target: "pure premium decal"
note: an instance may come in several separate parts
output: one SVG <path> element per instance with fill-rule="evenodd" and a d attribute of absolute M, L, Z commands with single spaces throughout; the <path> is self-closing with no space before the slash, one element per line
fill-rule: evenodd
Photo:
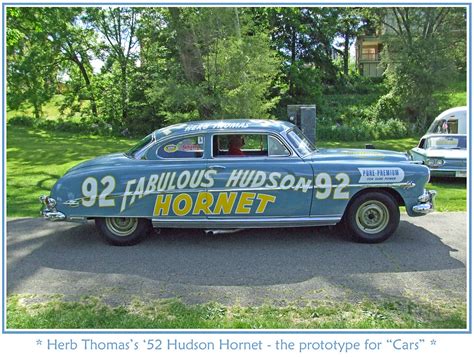
<path fill-rule="evenodd" d="M 366 168 L 358 168 L 361 175 L 359 183 L 395 183 L 402 182 L 405 176 L 405 172 L 401 168 L 395 167 L 370 167 Z"/>

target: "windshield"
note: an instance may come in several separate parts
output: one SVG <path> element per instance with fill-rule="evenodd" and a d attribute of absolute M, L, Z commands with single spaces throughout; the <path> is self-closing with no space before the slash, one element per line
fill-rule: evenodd
<path fill-rule="evenodd" d="M 126 152 L 126 155 L 134 158 L 140 158 L 143 154 L 144 149 L 153 141 L 153 137 L 152 133 L 141 140 L 130 149 Z"/>
<path fill-rule="evenodd" d="M 316 150 L 315 146 L 310 142 L 308 138 L 304 135 L 298 127 L 295 127 L 287 133 L 288 138 L 290 142 L 296 150 L 300 156 L 304 157 Z"/>
<path fill-rule="evenodd" d="M 442 134 L 459 134 L 458 129 L 459 131 L 458 125 L 458 121 L 459 120 L 454 117 L 450 117 L 452 118 L 447 118 L 435 120 L 429 128 L 427 133 Z"/>
<path fill-rule="evenodd" d="M 429 149 L 466 149 L 466 136 L 435 136 L 427 138 L 426 148 Z"/>

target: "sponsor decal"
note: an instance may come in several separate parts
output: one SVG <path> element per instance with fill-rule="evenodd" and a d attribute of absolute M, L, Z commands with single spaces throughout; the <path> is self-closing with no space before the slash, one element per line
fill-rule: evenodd
<path fill-rule="evenodd" d="M 183 143 L 179 148 L 180 152 L 181 151 L 191 152 L 202 151 L 202 149 L 200 145 L 198 144 L 193 144 Z"/>
<path fill-rule="evenodd" d="M 164 147 L 164 151 L 168 153 L 173 153 L 177 151 L 178 150 L 178 146 L 174 144 L 169 144 Z"/>
<path fill-rule="evenodd" d="M 370 167 L 366 168 L 358 168 L 361 176 L 358 183 L 397 183 L 403 181 L 405 174 L 402 168 L 395 167 Z"/>

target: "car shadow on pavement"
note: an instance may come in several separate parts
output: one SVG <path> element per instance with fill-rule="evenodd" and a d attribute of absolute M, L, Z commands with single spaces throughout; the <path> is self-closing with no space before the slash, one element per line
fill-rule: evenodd
<path fill-rule="evenodd" d="M 263 286 L 298 283 L 317 278 L 326 279 L 341 278 L 351 274 L 417 272 L 464 268 L 464 263 L 451 256 L 455 249 L 443 243 L 442 239 L 427 230 L 403 220 L 393 237 L 381 244 L 358 244 L 347 239 L 342 229 L 323 227 L 276 229 L 253 229 L 231 234 L 207 235 L 202 230 L 163 230 L 161 234 L 154 233 L 140 244 L 129 247 L 118 247 L 107 245 L 100 237 L 93 224 L 48 223 L 37 219 L 38 229 L 31 230 L 30 219 L 19 219 L 8 222 L 7 249 L 7 293 L 22 293 L 29 286 L 42 285 L 41 292 L 47 291 L 47 285 L 69 284 L 69 289 L 74 289 L 74 284 L 87 275 L 87 279 L 100 279 L 105 276 L 113 276 L 118 285 L 124 282 L 147 283 L 186 284 L 211 287 L 224 286 Z M 107 283 L 112 285 L 114 280 L 108 279 Z"/>

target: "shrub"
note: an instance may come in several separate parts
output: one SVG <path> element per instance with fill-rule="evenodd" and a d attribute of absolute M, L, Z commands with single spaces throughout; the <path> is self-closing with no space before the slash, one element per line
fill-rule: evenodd
<path fill-rule="evenodd" d="M 21 116 L 15 116 L 8 120 L 8 125 L 11 126 L 32 127 L 49 131 L 61 131 L 75 133 L 77 133 L 107 135 L 116 135 L 120 134 L 119 129 L 115 129 L 109 124 L 102 121 L 88 118 L 82 118 L 81 121 L 76 121 L 59 119 L 57 120 L 37 119 L 33 117 L 23 115 Z"/>
<path fill-rule="evenodd" d="M 386 121 L 372 121 L 365 119 L 366 120 L 353 121 L 349 124 L 332 123 L 322 120 L 317 123 L 317 136 L 318 140 L 358 141 L 371 140 L 401 138 L 410 135 L 410 131 L 405 123 L 396 119 L 390 119 Z"/>
<path fill-rule="evenodd" d="M 37 119 L 33 117 L 25 115 L 18 115 L 20 116 L 15 116 L 9 119 L 8 122 L 9 125 L 18 126 L 28 127 L 32 127 L 39 121 L 43 119 Z"/>

